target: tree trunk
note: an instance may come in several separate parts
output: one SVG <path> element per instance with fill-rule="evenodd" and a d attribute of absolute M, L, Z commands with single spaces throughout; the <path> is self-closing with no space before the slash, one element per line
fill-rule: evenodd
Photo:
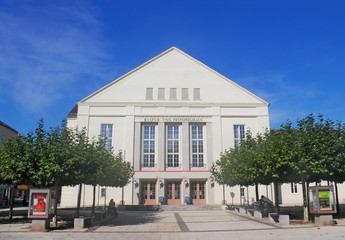
<path fill-rule="evenodd" d="M 242 188 L 240 184 L 240 206 L 242 206 L 242 202 L 241 189 Z"/>
<path fill-rule="evenodd" d="M 304 217 L 303 220 L 305 222 L 309 222 L 308 204 L 307 193 L 308 189 L 307 184 L 303 179 L 302 184 L 303 200 Z"/>
<path fill-rule="evenodd" d="M 274 189 L 275 203 L 275 207 L 278 214 L 280 213 L 279 198 L 278 184 L 276 181 L 274 184 Z"/>
<path fill-rule="evenodd" d="M 82 187 L 82 183 L 80 183 L 79 186 L 78 196 L 77 203 L 77 210 L 76 208 L 75 218 L 79 218 L 80 216 L 80 211 L 81 199 Z"/>
<path fill-rule="evenodd" d="M 121 205 L 125 205 L 124 200 L 124 185 L 122 188 L 122 196 Z"/>
<path fill-rule="evenodd" d="M 337 216 L 338 215 L 340 215 L 339 201 L 338 190 L 337 182 L 335 181 L 334 180 L 335 190 L 336 205 Z"/>
<path fill-rule="evenodd" d="M 258 183 L 255 183 L 255 189 L 256 197 L 256 201 L 259 201 L 259 194 Z"/>
<path fill-rule="evenodd" d="M 223 184 L 223 197 L 222 204 L 226 204 L 225 197 L 225 184 Z"/>
<path fill-rule="evenodd" d="M 56 227 L 57 225 L 57 211 L 58 201 L 60 198 L 60 196 L 59 185 L 57 181 L 55 184 L 55 191 L 56 191 L 55 195 L 54 210 L 54 214 L 53 223 Z"/>
<path fill-rule="evenodd" d="M 15 185 L 12 185 L 10 189 L 10 194 L 8 199 L 9 205 L 9 219 L 11 220 L 13 217 L 13 203 L 14 193 Z"/>
<path fill-rule="evenodd" d="M 95 209 L 95 205 L 96 191 L 96 184 L 94 184 L 93 187 L 93 196 L 92 211 L 92 217 L 94 217 Z"/>

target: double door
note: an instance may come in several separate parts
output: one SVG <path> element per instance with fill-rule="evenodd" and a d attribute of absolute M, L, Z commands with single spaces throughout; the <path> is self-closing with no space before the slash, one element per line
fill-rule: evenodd
<path fill-rule="evenodd" d="M 144 182 L 142 183 L 141 196 L 142 196 L 141 200 L 141 204 L 146 205 L 156 205 L 156 182 Z"/>
<path fill-rule="evenodd" d="M 166 204 L 171 205 L 181 205 L 182 203 L 181 181 L 168 181 L 165 185 L 165 192 Z M 194 205 L 206 205 L 206 191 L 205 187 L 206 185 L 206 181 L 191 182 L 191 187 L 190 191 L 191 203 Z M 141 204 L 146 205 L 157 205 L 156 194 L 157 196 L 156 189 L 156 182 L 141 182 Z"/>
<path fill-rule="evenodd" d="M 192 204 L 195 205 L 206 205 L 206 195 L 205 188 L 206 182 L 204 181 L 200 181 L 202 182 L 191 182 L 191 192 Z"/>
<path fill-rule="evenodd" d="M 177 182 L 166 182 L 166 193 L 165 195 L 167 200 L 167 204 L 170 205 L 180 205 L 182 204 L 181 197 L 181 182 L 179 181 L 175 181 Z"/>

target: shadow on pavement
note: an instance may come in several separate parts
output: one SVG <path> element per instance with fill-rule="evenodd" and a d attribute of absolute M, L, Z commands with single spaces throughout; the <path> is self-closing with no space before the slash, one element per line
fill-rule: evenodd
<path fill-rule="evenodd" d="M 138 212 L 134 211 L 126 211 L 124 212 L 119 212 L 119 215 L 106 219 L 107 220 L 101 223 L 99 223 L 103 226 L 111 226 L 130 225 L 136 225 L 140 224 L 156 222 L 159 221 L 159 218 L 155 212 L 142 211 Z"/>

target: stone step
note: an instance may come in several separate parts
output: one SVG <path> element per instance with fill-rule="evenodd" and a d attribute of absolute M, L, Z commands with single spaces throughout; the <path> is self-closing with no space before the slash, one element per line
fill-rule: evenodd
<path fill-rule="evenodd" d="M 161 205 L 160 208 L 164 211 L 202 211 L 217 210 L 221 210 L 221 205 Z"/>

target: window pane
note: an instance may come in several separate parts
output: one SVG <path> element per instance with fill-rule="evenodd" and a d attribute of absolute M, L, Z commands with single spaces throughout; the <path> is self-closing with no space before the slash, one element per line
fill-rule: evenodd
<path fill-rule="evenodd" d="M 197 199 L 197 184 L 196 183 L 192 183 L 191 186 L 192 193 L 191 196 L 192 194 L 192 199 Z"/>
<path fill-rule="evenodd" d="M 155 139 L 155 126 L 143 126 L 143 158 L 144 162 L 143 166 L 146 167 L 154 167 L 155 163 L 155 146 L 156 148 Z"/>
<path fill-rule="evenodd" d="M 167 186 L 167 199 L 172 199 L 172 183 L 168 183 Z"/>
<path fill-rule="evenodd" d="M 245 126 L 243 125 L 234 125 L 234 144 L 235 146 L 239 146 L 240 144 L 241 140 L 245 140 Z"/>
<path fill-rule="evenodd" d="M 167 125 L 166 129 L 167 133 L 167 138 L 166 142 L 167 146 L 167 166 L 170 167 L 178 167 L 179 165 L 179 125 Z"/>
<path fill-rule="evenodd" d="M 199 185 L 199 198 L 201 199 L 205 199 L 205 194 L 204 185 L 205 184 L 201 183 Z"/>
<path fill-rule="evenodd" d="M 155 199 L 155 183 L 150 183 L 150 199 Z"/>
<path fill-rule="evenodd" d="M 195 167 L 203 167 L 204 165 L 204 142 L 203 135 L 204 127 L 199 125 L 193 125 L 195 126 L 191 126 L 191 131 L 192 139 L 191 143 L 192 161 L 192 166 Z"/>
<path fill-rule="evenodd" d="M 113 133 L 112 135 L 113 129 L 113 125 L 111 124 L 101 124 L 101 133 L 100 137 L 103 139 L 105 147 L 108 151 L 110 151 L 112 147 L 112 143 Z"/>
<path fill-rule="evenodd" d="M 175 199 L 180 199 L 180 185 L 177 181 L 175 184 Z"/>

